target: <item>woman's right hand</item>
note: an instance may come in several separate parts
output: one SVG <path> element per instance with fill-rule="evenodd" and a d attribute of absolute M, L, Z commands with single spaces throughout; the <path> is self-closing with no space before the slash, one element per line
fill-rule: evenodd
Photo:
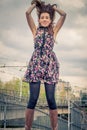
<path fill-rule="evenodd" d="M 54 10 L 57 8 L 57 4 L 53 4 L 52 7 Z"/>
<path fill-rule="evenodd" d="M 32 0 L 31 5 L 36 4 L 36 0 Z"/>
<path fill-rule="evenodd" d="M 31 4 L 36 4 L 36 5 L 41 3 L 41 0 L 32 0 Z"/>

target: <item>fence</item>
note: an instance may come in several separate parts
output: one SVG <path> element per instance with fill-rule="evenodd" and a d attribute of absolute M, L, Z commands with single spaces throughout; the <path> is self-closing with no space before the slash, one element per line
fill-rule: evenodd
<path fill-rule="evenodd" d="M 4 129 L 3 128 L 14 130 L 12 129 L 17 128 L 17 130 L 20 130 L 21 127 L 21 130 L 22 130 L 23 127 L 24 129 L 25 119 L 25 111 L 27 99 L 21 98 L 21 101 L 20 98 L 15 94 L 14 96 L 10 94 L 10 95 L 7 93 L 11 92 L 9 93 L 14 93 L 10 91 L 8 92 L 2 90 L 0 93 L 0 129 Z M 36 110 L 35 108 L 35 112 L 34 119 L 32 129 L 35 130 L 39 129 L 46 130 L 51 130 L 50 124 L 50 120 L 48 111 L 48 107 L 46 105 L 43 109 L 43 107 L 38 107 L 39 105 L 38 103 Z M 59 126 L 58 126 L 60 130 L 63 130 L 63 128 L 67 128 L 64 130 L 67 130 L 68 126 L 67 124 L 67 120 L 65 120 L 60 117 L 58 120 L 59 124 Z M 40 108 L 42 109 L 39 109 Z"/>
<path fill-rule="evenodd" d="M 80 106 L 81 104 L 80 100 L 79 102 L 78 100 L 78 105 L 77 102 L 74 102 L 70 101 L 70 105 L 69 108 L 70 112 L 68 120 L 68 130 L 87 130 L 87 114 L 85 110 Z"/>
<path fill-rule="evenodd" d="M 24 129 L 25 120 L 25 116 L 26 100 L 23 98 L 21 98 L 21 100 L 16 96 L 8 95 L 4 93 L 0 93 L 0 130 L 2 130 L 6 128 L 6 130 L 20 130 Z M 87 116 L 86 111 L 81 107 L 81 103 L 79 100 L 78 102 L 68 101 L 68 121 L 67 119 L 65 120 L 60 114 L 60 117 L 58 117 L 58 130 L 87 130 Z M 50 120 L 48 111 L 48 107 L 46 105 L 46 109 L 44 106 L 44 109 L 38 109 L 38 107 L 36 107 L 35 112 L 35 114 L 33 123 L 32 130 L 51 130 L 50 124 Z"/>
<path fill-rule="evenodd" d="M 25 123 L 25 106 L 21 105 L 23 106 L 19 105 L 6 103 L 0 103 L 0 128 L 23 128 Z M 43 111 L 37 108 L 35 110 L 35 114 L 32 128 L 36 130 L 38 129 L 39 130 L 39 129 L 42 130 L 40 129 L 45 130 L 51 130 L 50 123 L 49 114 L 46 112 L 48 112 L 47 108 L 44 112 L 44 109 Z M 66 130 L 67 130 L 68 127 L 67 122 L 67 121 L 61 118 L 58 119 L 59 125 L 59 129 L 62 130 L 63 130 L 64 127 L 65 129 Z"/>
<path fill-rule="evenodd" d="M 23 128 L 25 123 L 25 113 L 24 115 L 25 111 L 25 106 L 18 105 L 5 103 L 6 104 L 2 104 L 2 106 L 0 108 L 0 127 L 9 128 Z M 46 117 L 49 117 L 47 114 L 37 109 L 35 111 L 35 116 L 33 124 L 33 127 L 36 128 L 38 127 L 39 130 L 39 128 L 43 128 L 47 127 L 49 128 L 48 125 L 48 118 Z"/>

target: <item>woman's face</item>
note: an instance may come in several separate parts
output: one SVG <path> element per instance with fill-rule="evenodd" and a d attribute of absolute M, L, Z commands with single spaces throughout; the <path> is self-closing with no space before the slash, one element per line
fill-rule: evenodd
<path fill-rule="evenodd" d="M 45 12 L 46 13 L 41 13 L 39 20 L 39 24 L 42 26 L 46 27 L 49 26 L 50 22 L 51 24 L 51 21 L 49 13 Z"/>

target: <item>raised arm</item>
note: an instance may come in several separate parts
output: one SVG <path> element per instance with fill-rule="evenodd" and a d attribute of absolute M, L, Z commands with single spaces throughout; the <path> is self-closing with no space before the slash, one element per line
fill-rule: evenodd
<path fill-rule="evenodd" d="M 31 14 L 36 5 L 37 4 L 32 4 L 28 9 L 26 12 L 26 16 L 28 24 L 34 36 L 35 36 L 36 30 L 36 26 L 32 17 Z"/>
<path fill-rule="evenodd" d="M 66 17 L 66 13 L 62 10 L 58 8 L 55 6 L 53 6 L 54 10 L 60 15 L 60 17 L 56 24 L 54 28 L 54 37 L 56 37 L 57 33 L 58 33 L 64 22 Z"/>

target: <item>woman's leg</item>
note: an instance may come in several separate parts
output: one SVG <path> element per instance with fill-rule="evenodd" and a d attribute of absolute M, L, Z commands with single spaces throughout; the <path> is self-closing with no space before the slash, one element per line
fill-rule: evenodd
<path fill-rule="evenodd" d="M 30 95 L 29 100 L 26 111 L 25 116 L 26 117 L 25 120 L 25 130 L 31 130 L 32 122 L 33 122 L 34 112 L 35 107 L 39 96 L 40 88 L 40 82 L 31 82 L 30 85 Z"/>
<path fill-rule="evenodd" d="M 50 119 L 51 123 L 52 130 L 58 130 L 58 117 L 57 108 L 55 100 L 55 84 L 51 84 L 45 83 L 45 86 L 46 96 L 49 108 Z"/>
<path fill-rule="evenodd" d="M 57 109 L 57 108 L 55 100 L 55 84 L 51 84 L 45 83 L 45 88 L 46 96 L 49 108 L 50 109 L 52 110 Z"/>
<path fill-rule="evenodd" d="M 27 107 L 27 108 L 34 109 L 36 105 L 39 95 L 40 89 L 40 82 L 31 82 L 30 85 L 30 94 L 29 101 Z"/>

